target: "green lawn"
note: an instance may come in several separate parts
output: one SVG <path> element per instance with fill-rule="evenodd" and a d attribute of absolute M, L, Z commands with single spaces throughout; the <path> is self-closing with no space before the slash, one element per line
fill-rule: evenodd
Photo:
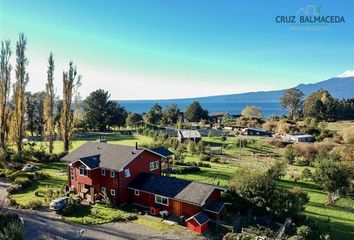
<path fill-rule="evenodd" d="M 139 145 L 144 145 L 154 143 L 153 139 L 147 136 L 134 134 L 135 135 L 113 135 L 105 136 L 109 143 L 115 144 L 119 144 L 131 146 L 134 146 L 137 141 Z M 70 151 L 74 150 L 75 149 L 83 144 L 88 141 L 93 141 L 98 140 L 99 136 L 92 135 L 84 138 L 80 138 L 76 140 L 73 140 L 70 147 Z M 54 153 L 59 153 L 63 151 L 63 142 L 61 141 L 54 141 Z M 47 151 L 48 151 L 48 143 L 46 142 L 37 142 L 35 148 L 38 149 L 42 147 L 43 148 Z"/>
<path fill-rule="evenodd" d="M 67 176 L 61 176 L 58 174 L 65 172 L 66 168 L 66 164 L 63 162 L 54 162 L 50 163 L 41 163 L 37 165 L 41 167 L 41 171 L 49 175 L 49 177 L 45 179 L 32 182 L 32 185 L 16 194 L 12 195 L 12 199 L 14 199 L 19 205 L 24 206 L 31 200 L 37 199 L 43 201 L 44 201 L 44 195 L 45 191 L 48 187 L 55 188 L 59 188 L 67 184 Z M 37 196 L 33 193 L 38 190 L 39 195 Z"/>
<path fill-rule="evenodd" d="M 127 217 L 130 213 L 122 209 L 115 208 L 111 208 L 101 204 L 96 204 L 94 205 L 85 205 L 68 216 L 62 218 L 66 221 L 74 223 L 83 224 L 101 224 L 118 221 L 123 221 L 127 219 Z"/>
<path fill-rule="evenodd" d="M 287 188 L 299 187 L 304 190 L 309 194 L 310 200 L 305 209 L 305 214 L 313 217 L 319 220 L 321 229 L 324 232 L 330 232 L 332 239 L 337 240 L 350 240 L 354 239 L 354 199 L 347 197 L 342 197 L 336 202 L 335 206 L 327 206 L 326 204 L 327 194 L 311 181 L 300 181 L 296 183 L 288 178 L 290 176 L 286 176 L 281 180 L 277 183 L 281 186 Z"/>

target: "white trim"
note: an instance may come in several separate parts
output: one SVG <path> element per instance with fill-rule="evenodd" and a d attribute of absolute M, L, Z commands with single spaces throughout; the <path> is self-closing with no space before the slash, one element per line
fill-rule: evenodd
<path fill-rule="evenodd" d="M 198 213 L 185 220 L 186 222 L 192 219 L 193 219 L 197 222 L 199 226 L 202 226 L 210 221 L 210 220 L 209 216 L 208 219 L 205 223 L 201 224 L 199 223 L 195 217 L 197 215 L 201 213 L 201 212 Z"/>
<path fill-rule="evenodd" d="M 125 169 L 124 172 L 125 178 L 127 178 L 131 177 L 131 174 L 129 169 Z"/>
<path fill-rule="evenodd" d="M 155 193 L 155 203 L 167 206 L 169 206 L 169 199 L 170 198 L 166 197 L 160 195 L 156 195 Z M 161 202 L 159 202 L 157 201 L 157 197 L 160 197 L 162 199 L 166 199 L 167 201 L 167 203 L 166 204 Z"/>
<path fill-rule="evenodd" d="M 106 173 L 105 169 L 101 169 L 101 176 L 105 176 L 105 172 Z"/>
<path fill-rule="evenodd" d="M 136 196 L 140 196 L 140 191 L 138 190 L 134 190 L 134 195 Z"/>
<path fill-rule="evenodd" d="M 115 171 L 114 170 L 110 170 L 110 176 L 111 178 L 115 178 Z M 113 173 L 113 174 L 112 175 L 112 173 Z"/>
<path fill-rule="evenodd" d="M 116 190 L 115 189 L 111 189 L 110 194 L 111 192 L 111 196 L 115 196 L 116 194 Z"/>
<path fill-rule="evenodd" d="M 166 157 L 162 155 L 152 151 L 148 149 L 144 148 L 140 153 L 141 154 L 139 154 L 129 161 L 119 169 L 120 172 L 124 170 L 124 168 L 138 157 L 141 156 L 142 153 L 144 153 L 144 151 L 147 151 L 163 158 L 167 158 Z"/>
<path fill-rule="evenodd" d="M 71 165 L 79 161 L 80 162 L 84 165 L 90 170 L 93 170 L 91 168 L 79 159 L 77 160 L 76 160 L 70 163 Z"/>
<path fill-rule="evenodd" d="M 149 163 L 150 171 L 152 171 L 156 170 L 160 168 L 160 161 L 153 161 Z M 157 164 L 156 168 L 155 165 L 155 164 Z M 152 167 L 153 165 L 153 169 Z"/>
<path fill-rule="evenodd" d="M 79 175 L 82 176 L 88 176 L 88 169 L 85 168 L 87 167 L 81 166 L 79 168 Z M 87 175 L 83 174 L 81 174 L 81 169 L 85 169 L 83 170 L 86 171 Z"/>

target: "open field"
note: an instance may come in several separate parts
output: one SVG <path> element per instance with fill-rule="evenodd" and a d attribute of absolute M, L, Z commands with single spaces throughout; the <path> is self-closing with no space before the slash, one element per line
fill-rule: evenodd
<path fill-rule="evenodd" d="M 134 146 L 137 141 L 140 145 L 144 145 L 149 144 L 154 142 L 152 138 L 142 135 L 108 135 L 110 136 L 105 136 L 105 139 L 107 139 L 108 143 L 117 144 L 127 145 L 130 146 Z M 89 136 L 84 138 L 76 139 L 78 140 L 73 140 L 70 147 L 70 151 L 74 150 L 75 149 L 83 144 L 88 141 L 94 141 L 98 139 L 98 135 L 96 136 Z M 63 151 L 63 142 L 61 141 L 54 141 L 54 153 L 59 153 Z M 36 144 L 35 149 L 39 149 L 42 148 L 47 151 L 48 151 L 48 143 L 46 142 L 36 142 Z"/>

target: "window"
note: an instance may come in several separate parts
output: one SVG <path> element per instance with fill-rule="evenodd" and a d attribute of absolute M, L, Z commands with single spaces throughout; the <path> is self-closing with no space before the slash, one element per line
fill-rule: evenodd
<path fill-rule="evenodd" d="M 135 196 L 139 196 L 140 195 L 140 191 L 139 190 L 135 190 L 134 193 Z"/>
<path fill-rule="evenodd" d="M 111 189 L 111 195 L 114 196 L 116 195 L 116 191 L 113 189 Z"/>
<path fill-rule="evenodd" d="M 110 173 L 110 177 L 114 178 L 115 177 L 115 173 L 114 170 L 111 170 Z"/>
<path fill-rule="evenodd" d="M 74 169 L 71 165 L 70 167 L 70 174 L 71 180 L 74 180 Z"/>
<path fill-rule="evenodd" d="M 81 166 L 80 169 L 80 175 L 83 176 L 88 176 L 88 171 L 85 167 Z"/>
<path fill-rule="evenodd" d="M 127 178 L 131 176 L 130 171 L 131 170 L 127 169 L 125 171 L 125 178 Z"/>
<path fill-rule="evenodd" d="M 161 204 L 167 206 L 169 205 L 168 198 L 162 196 L 156 195 L 155 196 L 155 203 Z"/>
<path fill-rule="evenodd" d="M 105 193 L 106 192 L 106 188 L 105 187 L 101 187 L 101 193 Z"/>
<path fill-rule="evenodd" d="M 105 176 L 105 169 L 101 169 L 101 175 L 104 176 Z"/>
<path fill-rule="evenodd" d="M 155 170 L 159 168 L 159 162 L 157 161 L 153 161 L 155 162 L 150 162 L 150 171 L 151 171 Z"/>

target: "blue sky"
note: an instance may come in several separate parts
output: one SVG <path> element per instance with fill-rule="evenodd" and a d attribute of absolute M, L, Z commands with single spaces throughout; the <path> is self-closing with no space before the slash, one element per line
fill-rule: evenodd
<path fill-rule="evenodd" d="M 304 1 L 300 0 L 242 1 L 212 1 L 206 0 L 152 1 L 83 1 L 50 1 L 38 0 L 34 1 L 0 0 L 0 40 L 10 39 L 14 48 L 19 33 L 24 32 L 28 39 L 28 50 L 30 81 L 29 90 L 36 91 L 44 89 L 46 78 L 47 55 L 52 51 L 56 61 L 55 81 L 59 94 L 61 90 L 61 74 L 67 67 L 69 61 L 73 60 L 83 78 L 83 84 L 80 90 L 83 97 L 99 87 L 111 91 L 112 99 L 135 99 L 178 98 L 275 89 L 292 87 L 300 83 L 311 83 L 327 79 L 354 68 L 354 1 Z M 288 24 L 275 23 L 275 17 L 281 15 L 296 15 L 297 11 L 308 5 L 321 6 L 321 15 L 335 15 L 344 16 L 346 23 L 329 25 L 326 31 L 292 30 Z"/>

